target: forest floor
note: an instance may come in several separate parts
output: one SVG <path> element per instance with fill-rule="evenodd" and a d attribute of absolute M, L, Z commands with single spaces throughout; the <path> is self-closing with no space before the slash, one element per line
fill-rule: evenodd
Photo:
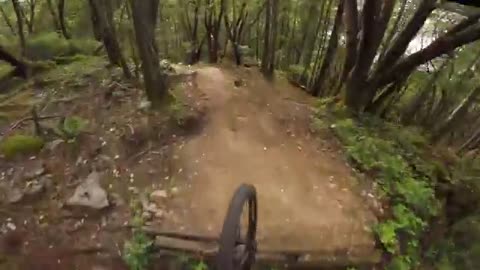
<path fill-rule="evenodd" d="M 132 210 L 127 202 L 139 199 L 145 211 L 143 215 L 149 226 L 181 232 L 215 236 L 219 234 L 226 209 L 235 189 L 242 183 L 254 184 L 259 200 L 259 249 L 271 250 L 308 251 L 312 254 L 331 255 L 343 254 L 368 257 L 375 253 L 375 242 L 371 227 L 377 221 L 367 202 L 369 193 L 359 186 L 337 143 L 331 134 L 314 134 L 310 128 L 313 99 L 280 77 L 272 83 L 264 80 L 256 68 L 196 66 L 196 74 L 181 84 L 182 105 L 172 110 L 156 112 L 146 111 L 142 104 L 143 92 L 138 86 L 118 80 L 119 75 L 104 73 L 104 61 L 87 61 L 49 72 L 21 87 L 20 91 L 4 94 L 0 107 L 10 112 L 1 128 L 5 133 L 31 133 L 32 126 L 24 123 L 11 132 L 12 123 L 26 115 L 33 104 L 41 116 L 56 114 L 81 117 L 88 120 L 89 130 L 77 138 L 73 144 L 51 139 L 40 153 L 11 160 L 1 159 L 0 202 L 0 255 L 0 268 L 19 269 L 126 269 L 120 258 L 124 243 L 129 237 Z M 101 172 L 101 186 L 108 192 L 109 207 L 99 211 L 66 207 L 65 203 L 91 171 Z M 34 176 L 48 178 L 48 185 L 34 196 L 23 196 L 23 200 L 12 200 L 12 194 L 31 185 Z M 48 120 L 41 123 L 46 126 L 55 126 L 56 122 Z M 161 198 L 151 198 L 156 190 Z"/>

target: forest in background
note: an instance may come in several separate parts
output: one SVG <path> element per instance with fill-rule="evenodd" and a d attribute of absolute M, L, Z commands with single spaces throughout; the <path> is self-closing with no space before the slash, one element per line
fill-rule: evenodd
<path fill-rule="evenodd" d="M 316 127 L 333 129 L 344 145 L 346 153 L 363 174 L 378 180 L 379 192 L 390 207 L 381 217 L 382 223 L 375 229 L 379 242 L 386 251 L 385 264 L 392 269 L 420 269 L 422 264 L 437 269 L 477 269 L 480 264 L 480 212 L 480 89 L 478 85 L 480 60 L 480 9 L 450 2 L 434 0 L 324 0 L 141 0 L 66 1 L 62 0 L 13 0 L 0 2 L 0 87 L 0 94 L 9 90 L 12 80 L 29 78 L 43 70 L 91 56 L 106 56 L 112 66 L 120 66 L 126 79 L 142 79 L 148 100 L 155 106 L 160 106 L 168 93 L 168 81 L 164 73 L 168 65 L 161 59 L 193 65 L 199 62 L 217 63 L 231 61 L 237 65 L 258 66 L 266 77 L 274 80 L 276 75 L 285 75 L 291 82 L 318 99 Z"/>

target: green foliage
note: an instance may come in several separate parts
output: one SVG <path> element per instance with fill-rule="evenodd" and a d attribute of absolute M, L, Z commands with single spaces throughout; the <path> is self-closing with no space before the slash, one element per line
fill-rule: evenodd
<path fill-rule="evenodd" d="M 203 262 L 205 261 L 201 261 L 197 262 L 195 265 L 194 263 L 193 270 L 208 270 L 208 266 Z"/>
<path fill-rule="evenodd" d="M 144 233 L 140 231 L 135 231 L 131 240 L 130 240 L 125 243 L 123 257 L 128 266 L 130 270 L 144 270 L 148 267 L 150 259 L 150 251 L 153 243 L 148 236 Z"/>
<path fill-rule="evenodd" d="M 399 226 L 393 221 L 386 221 L 388 222 L 380 223 L 377 227 L 376 225 L 375 231 L 384 247 L 389 253 L 393 254 L 397 252 L 398 250 L 397 227 Z"/>
<path fill-rule="evenodd" d="M 168 106 L 168 112 L 171 118 L 180 126 L 181 126 L 186 123 L 185 122 L 189 116 L 188 106 L 182 101 L 180 88 L 176 88 L 170 92 L 171 100 Z"/>
<path fill-rule="evenodd" d="M 475 216 L 470 216 L 462 219 L 454 224 L 449 234 L 446 238 L 442 240 L 440 244 L 435 246 L 431 253 L 433 253 L 431 260 L 435 262 L 438 269 L 444 269 L 448 270 L 453 269 L 472 270 L 477 269 L 480 264 L 480 217 L 478 214 Z"/>
<path fill-rule="evenodd" d="M 420 252 L 419 241 L 427 227 L 427 222 L 438 213 L 439 203 L 435 196 L 435 192 L 430 183 L 428 178 L 418 172 L 411 162 L 420 159 L 418 155 L 422 152 L 421 147 L 426 145 L 425 140 L 421 135 L 410 130 L 402 130 L 393 125 L 387 124 L 377 119 L 365 117 L 359 123 L 349 118 L 341 119 L 334 124 L 334 131 L 345 146 L 346 152 L 350 159 L 362 170 L 367 171 L 374 174 L 384 193 L 388 195 L 392 208 L 392 217 L 377 225 L 374 230 L 379 240 L 383 245 L 386 251 L 396 257 L 391 262 L 388 269 L 397 270 L 406 270 L 414 268 L 419 262 Z"/>
<path fill-rule="evenodd" d="M 69 117 L 65 118 L 63 122 L 59 127 L 59 132 L 62 136 L 63 137 L 69 140 L 75 139 L 77 137 L 83 132 L 84 132 L 88 124 L 88 120 L 75 116 L 71 117 Z"/>
<path fill-rule="evenodd" d="M 125 243 L 124 247 L 123 258 L 130 270 L 143 270 L 147 269 L 150 262 L 150 254 L 153 242 L 140 228 L 144 225 L 144 221 L 142 217 L 142 206 L 139 200 L 134 199 L 130 202 L 130 206 L 132 213 L 132 219 L 131 223 L 133 227 L 133 233 L 132 238 Z"/>
<path fill-rule="evenodd" d="M 0 152 L 7 158 L 11 158 L 17 156 L 17 155 L 34 154 L 38 152 L 43 148 L 44 144 L 44 140 L 40 137 L 27 135 L 17 134 L 19 135 L 14 135 L 6 138 L 0 145 Z"/>
<path fill-rule="evenodd" d="M 309 77 L 310 77 L 310 75 L 307 71 L 307 73 L 304 72 L 305 68 L 301 65 L 290 65 L 286 71 L 286 75 L 288 80 L 292 82 L 296 83 L 300 85 L 306 85 Z"/>
<path fill-rule="evenodd" d="M 72 56 L 77 54 L 88 55 L 92 55 L 94 51 L 99 45 L 96 41 L 89 39 L 75 39 L 67 40 L 60 36 L 54 32 L 49 32 L 51 33 L 40 34 L 29 38 L 26 44 L 26 54 L 29 59 L 34 60 L 51 60 L 57 57 Z"/>

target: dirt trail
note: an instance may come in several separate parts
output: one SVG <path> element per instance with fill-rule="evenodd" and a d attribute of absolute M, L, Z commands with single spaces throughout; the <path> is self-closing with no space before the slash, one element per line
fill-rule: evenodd
<path fill-rule="evenodd" d="M 179 192 L 170 203 L 169 207 L 175 214 L 166 219 L 164 226 L 169 229 L 212 235 L 219 234 L 227 207 L 234 191 L 241 183 L 252 183 L 257 189 L 259 201 L 259 222 L 258 237 L 260 249 L 311 250 L 322 252 L 345 252 L 359 254 L 368 254 L 374 250 L 374 240 L 368 229 L 374 218 L 361 199 L 351 188 L 351 171 L 336 154 L 317 146 L 317 142 L 311 137 L 305 128 L 308 124 L 308 109 L 304 104 L 309 101 L 305 94 L 284 83 L 268 84 L 256 71 L 242 70 L 240 76 L 245 79 L 246 85 L 238 88 L 234 87 L 234 81 L 240 75 L 235 72 L 212 67 L 199 68 L 197 77 L 198 89 L 206 96 L 207 122 L 201 134 L 188 139 L 177 148 L 174 164 L 177 172 L 173 177 Z"/>

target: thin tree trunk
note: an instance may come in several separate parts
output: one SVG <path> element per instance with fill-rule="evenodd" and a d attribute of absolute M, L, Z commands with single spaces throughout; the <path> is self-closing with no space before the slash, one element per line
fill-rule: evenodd
<path fill-rule="evenodd" d="M 273 75 L 276 63 L 276 50 L 277 36 L 278 16 L 278 1 L 280 0 L 272 0 L 272 17 L 271 36 L 270 41 L 271 43 L 270 48 L 269 67 L 268 74 Z"/>
<path fill-rule="evenodd" d="M 270 49 L 271 43 L 270 39 L 271 37 L 271 27 L 272 5 L 272 1 L 274 0 L 266 0 L 267 4 L 265 18 L 264 42 L 261 70 L 265 76 L 270 76 L 269 69 L 270 52 L 271 48 Z"/>
<path fill-rule="evenodd" d="M 480 94 L 480 87 L 476 87 L 461 103 L 448 117 L 444 122 L 440 124 L 438 128 L 436 129 L 432 138 L 433 141 L 436 142 L 440 141 L 447 133 L 453 130 L 461 124 L 461 120 L 475 101 Z"/>
<path fill-rule="evenodd" d="M 57 9 L 58 9 L 59 24 L 62 34 L 65 38 L 66 39 L 70 39 L 71 37 L 68 32 L 67 29 L 65 17 L 65 0 L 58 0 L 58 5 Z"/>
<path fill-rule="evenodd" d="M 470 138 L 459 148 L 458 152 L 462 152 L 466 150 L 473 145 L 475 141 L 479 141 L 480 139 L 480 128 L 478 128 Z"/>
<path fill-rule="evenodd" d="M 58 21 L 58 17 L 56 13 L 55 9 L 53 5 L 52 0 L 46 0 L 47 6 L 48 9 L 51 15 L 53 24 L 54 26 L 55 31 L 59 32 L 60 34 L 61 30 L 60 24 Z"/>
<path fill-rule="evenodd" d="M 27 1 L 29 5 L 29 17 L 27 25 L 28 27 L 28 33 L 32 34 L 34 30 L 33 26 L 34 27 L 35 14 L 36 2 L 38 0 L 31 0 Z"/>
<path fill-rule="evenodd" d="M 346 33 L 346 53 L 345 62 L 343 67 L 343 71 L 341 76 L 340 81 L 341 82 L 345 81 L 349 74 L 355 63 L 357 51 L 358 38 L 357 37 L 359 29 L 358 22 L 358 15 L 357 0 L 345 0 L 344 22 Z"/>
<path fill-rule="evenodd" d="M 399 33 L 392 46 L 386 53 L 384 57 L 378 66 L 377 70 L 377 74 L 380 73 L 398 61 L 398 60 L 405 52 L 412 39 L 416 36 L 425 23 L 428 17 L 433 11 L 435 8 L 436 0 L 423 0 L 415 13 L 403 31 Z"/>
<path fill-rule="evenodd" d="M 457 48 L 468 44 L 480 39 L 480 23 L 463 31 L 452 35 L 448 32 L 434 41 L 427 47 L 401 60 L 395 65 L 387 70 L 378 80 L 376 87 L 382 87 L 411 72 L 417 67 L 430 61 L 444 54 L 451 52 Z"/>
<path fill-rule="evenodd" d="M 90 5 L 92 13 L 96 19 L 97 26 L 101 32 L 101 37 L 108 57 L 111 64 L 121 67 L 126 78 L 131 78 L 132 76 L 126 62 L 125 58 L 123 57 L 121 49 L 117 38 L 114 24 L 113 19 L 113 7 L 111 1 L 113 0 L 103 0 L 99 1 L 95 0 L 89 0 Z"/>
<path fill-rule="evenodd" d="M 405 12 L 408 0 L 403 0 L 398 14 L 391 28 L 391 29 L 385 39 L 385 41 L 383 45 L 382 51 L 380 54 L 380 58 L 379 56 L 380 62 L 384 57 L 386 52 L 390 46 L 392 40 L 396 32 L 397 33 L 398 32 L 398 28 L 401 20 Z"/>
<path fill-rule="evenodd" d="M 21 7 L 18 1 L 19 0 L 11 0 L 16 15 L 17 23 L 17 31 L 19 36 L 19 40 L 21 49 L 21 55 L 25 57 L 26 51 L 26 45 L 24 32 L 23 27 L 23 21 Z"/>
<path fill-rule="evenodd" d="M 324 85 L 325 77 L 328 76 L 328 71 L 329 71 L 336 51 L 338 46 L 338 37 L 339 29 L 341 28 L 343 11 L 344 9 L 344 0 L 340 0 L 334 22 L 334 25 L 330 35 L 330 39 L 328 45 L 321 67 L 316 77 L 312 93 L 313 95 L 318 96 L 321 94 L 323 85 Z"/>
<path fill-rule="evenodd" d="M 16 32 L 14 27 L 8 16 L 2 6 L 0 6 L 0 12 L 5 22 L 6 23 L 10 30 L 13 35 L 16 35 Z"/>

